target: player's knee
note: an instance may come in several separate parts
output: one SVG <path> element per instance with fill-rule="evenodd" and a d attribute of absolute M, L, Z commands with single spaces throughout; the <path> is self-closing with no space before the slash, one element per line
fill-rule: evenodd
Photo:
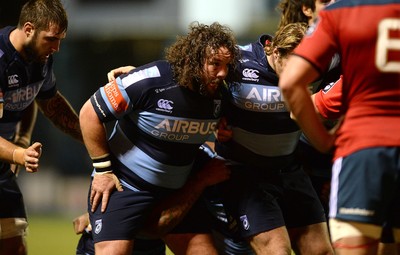
<path fill-rule="evenodd" d="M 18 237 L 20 236 L 24 237 L 26 236 L 28 224 L 26 219 L 24 218 L 1 218 L 0 221 L 0 239 L 6 239 L 14 237 Z"/>
<path fill-rule="evenodd" d="M 366 237 L 377 240 L 380 239 L 381 231 L 382 228 L 379 226 L 370 224 L 362 223 L 351 221 L 344 221 L 336 219 L 330 219 L 329 222 L 330 226 L 331 238 L 332 242 L 335 242 L 343 238 L 354 237 Z"/>

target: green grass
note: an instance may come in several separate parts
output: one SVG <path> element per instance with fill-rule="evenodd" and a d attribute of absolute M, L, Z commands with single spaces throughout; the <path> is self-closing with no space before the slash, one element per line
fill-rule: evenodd
<path fill-rule="evenodd" d="M 55 254 L 60 255 L 74 255 L 76 251 L 76 246 L 79 239 L 79 236 L 74 233 L 72 225 L 72 218 L 56 216 L 31 216 L 28 217 L 29 223 L 29 231 L 27 239 L 28 251 L 28 255 L 51 255 Z"/>
<path fill-rule="evenodd" d="M 28 255 L 72 255 L 76 254 L 76 246 L 80 236 L 74 233 L 72 223 L 72 218 L 57 216 L 49 216 L 45 215 L 41 216 L 35 215 L 29 215 L 29 233 L 27 239 L 28 251 Z M 166 255 L 173 255 L 168 249 Z"/>

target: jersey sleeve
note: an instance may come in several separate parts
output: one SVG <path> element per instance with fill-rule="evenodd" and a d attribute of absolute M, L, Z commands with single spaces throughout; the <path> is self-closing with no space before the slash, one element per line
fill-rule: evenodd
<path fill-rule="evenodd" d="M 317 70 L 319 73 L 323 73 L 328 70 L 329 66 L 331 62 L 332 58 L 337 51 L 337 41 L 332 30 L 336 29 L 334 22 L 331 17 L 322 11 L 321 10 L 320 16 L 316 22 L 311 26 L 309 28 L 306 34 L 301 42 L 298 46 L 294 51 L 294 54 L 303 58 L 310 62 Z"/>
<path fill-rule="evenodd" d="M 161 77 L 160 68 L 155 62 L 154 64 L 150 64 L 134 69 L 127 74 L 121 76 L 97 90 L 90 100 L 100 120 L 104 122 L 120 119 L 134 109 L 140 108 L 142 104 L 147 101 L 142 97 L 145 97 L 148 90 L 154 86 L 155 78 Z"/>
<path fill-rule="evenodd" d="M 321 116 L 326 119 L 337 119 L 341 116 L 342 94 L 342 76 L 341 78 L 334 83 L 328 84 L 325 88 L 316 93 L 314 100 L 315 106 L 318 110 Z"/>

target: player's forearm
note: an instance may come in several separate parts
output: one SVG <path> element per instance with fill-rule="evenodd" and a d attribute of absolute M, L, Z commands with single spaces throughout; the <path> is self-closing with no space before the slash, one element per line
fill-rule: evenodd
<path fill-rule="evenodd" d="M 30 146 L 32 133 L 36 122 L 37 115 L 37 111 L 38 107 L 34 101 L 28 108 L 24 110 L 21 121 L 19 123 L 15 139 L 15 144 L 24 148 L 26 148 Z"/>
<path fill-rule="evenodd" d="M 290 106 L 293 115 L 297 121 L 300 127 L 313 145 L 316 148 L 322 152 L 328 152 L 330 149 L 333 142 L 331 137 L 322 123 L 321 119 L 317 114 L 308 92 L 306 88 L 298 85 L 293 88 L 294 89 L 284 94 L 285 98 Z"/>
<path fill-rule="evenodd" d="M 19 148 L 19 147 L 10 142 L 5 139 L 1 137 L 0 138 L 0 160 L 9 163 L 14 163 L 15 155 L 15 150 Z M 14 155 L 14 160 L 13 158 Z"/>
<path fill-rule="evenodd" d="M 83 142 L 82 136 L 79 123 L 79 118 L 76 112 L 65 98 L 58 92 L 52 99 L 46 100 L 37 100 L 40 109 L 47 118 L 59 129 L 65 133 L 82 142 Z"/>

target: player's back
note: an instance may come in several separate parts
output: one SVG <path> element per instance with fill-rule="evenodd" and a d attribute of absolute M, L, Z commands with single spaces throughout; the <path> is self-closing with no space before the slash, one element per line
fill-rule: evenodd
<path fill-rule="evenodd" d="M 312 49 L 319 52 L 308 59 L 312 62 L 322 71 L 335 52 L 339 52 L 342 61 L 343 79 L 343 92 L 342 103 L 346 118 L 338 134 L 336 156 L 345 156 L 360 149 L 376 146 L 400 146 L 400 134 L 397 130 L 400 125 L 400 42 L 400 0 L 385 0 L 349 1 L 343 0 L 327 7 L 320 14 L 320 19 L 316 24 L 315 31 L 307 37 L 318 37 L 318 46 L 314 43 L 307 44 L 300 50 Z"/>

